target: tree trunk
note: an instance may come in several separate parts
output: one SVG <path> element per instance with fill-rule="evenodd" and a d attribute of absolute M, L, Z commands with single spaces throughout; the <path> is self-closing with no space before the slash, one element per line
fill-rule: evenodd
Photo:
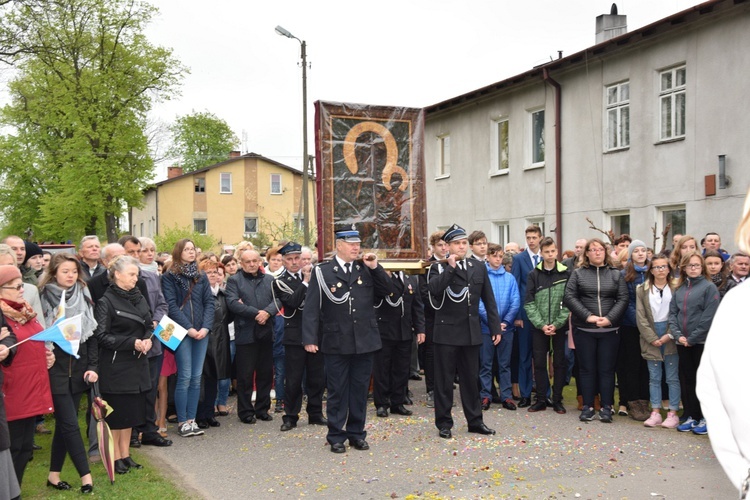
<path fill-rule="evenodd" d="M 92 216 L 88 224 L 85 229 L 85 234 L 88 235 L 95 235 L 97 234 L 97 230 L 98 220 L 97 216 Z"/>
<path fill-rule="evenodd" d="M 108 212 L 105 214 L 106 230 L 106 234 L 108 243 L 116 243 L 118 240 L 118 219 L 116 215 L 112 213 Z"/>

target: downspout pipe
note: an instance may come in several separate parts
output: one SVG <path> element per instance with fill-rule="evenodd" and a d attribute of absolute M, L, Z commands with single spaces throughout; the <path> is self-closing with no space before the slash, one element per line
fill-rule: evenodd
<path fill-rule="evenodd" d="M 543 68 L 543 80 L 554 88 L 555 92 L 555 195 L 555 215 L 557 245 L 559 249 L 563 249 L 562 199 L 561 179 L 562 175 L 562 160 L 561 151 L 562 147 L 561 138 L 562 134 L 561 111 L 561 87 L 559 83 L 550 76 L 547 68 Z"/>

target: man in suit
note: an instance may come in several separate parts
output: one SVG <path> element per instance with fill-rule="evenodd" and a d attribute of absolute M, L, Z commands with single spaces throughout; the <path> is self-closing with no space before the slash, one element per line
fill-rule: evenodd
<path fill-rule="evenodd" d="M 296 427 L 301 409 L 303 397 L 302 385 L 303 375 L 306 374 L 307 406 L 308 422 L 312 425 L 326 425 L 327 421 L 322 413 L 322 398 L 325 381 L 323 354 L 306 352 L 302 340 L 302 320 L 304 303 L 311 276 L 312 264 L 301 265 L 302 246 L 293 242 L 288 242 L 278 251 L 282 256 L 284 270 L 273 283 L 273 291 L 275 298 L 279 300 L 284 309 L 280 311 L 284 320 L 284 333 L 285 363 L 286 367 L 284 408 L 285 412 L 280 430 L 286 432 Z"/>
<path fill-rule="evenodd" d="M 429 270 L 428 285 L 432 304 L 436 311 L 433 335 L 435 363 L 435 423 L 441 438 L 452 438 L 453 420 L 451 414 L 454 375 L 458 372 L 462 406 L 467 420 L 469 432 L 483 434 L 495 434 L 494 430 L 487 427 L 483 421 L 478 385 L 479 354 L 482 338 L 479 311 L 480 298 L 487 308 L 487 318 L 493 342 L 496 346 L 501 340 L 501 323 L 486 266 L 474 259 L 467 259 L 468 242 L 465 230 L 455 224 L 445 232 L 442 239 L 449 245 L 450 254 L 446 264 L 433 264 Z"/>
<path fill-rule="evenodd" d="M 394 414 L 409 416 L 413 413 L 404 406 L 409 377 L 409 371 L 413 340 L 415 336 L 418 344 L 424 342 L 425 332 L 424 310 L 417 277 L 406 275 L 402 271 L 391 272 L 391 279 L 397 291 L 382 299 L 376 307 L 377 320 L 383 348 L 376 352 L 374 358 L 374 386 L 373 395 L 378 417 L 388 417 L 388 408 Z"/>
<path fill-rule="evenodd" d="M 531 395 L 533 383 L 532 350 L 532 328 L 525 310 L 521 307 L 518 318 L 515 322 L 516 333 L 511 361 L 511 373 L 513 380 L 518 383 L 521 398 L 518 404 L 519 408 L 529 407 L 531 403 Z M 532 225 L 526 228 L 525 233 L 527 248 L 513 257 L 512 273 L 517 282 L 520 297 L 525 297 L 528 275 L 542 259 L 539 246 L 542 236 L 540 226 Z M 546 398 L 546 394 L 541 396 Z"/>
<path fill-rule="evenodd" d="M 391 281 L 373 253 L 366 254 L 359 261 L 360 237 L 355 225 L 335 231 L 336 253 L 333 259 L 316 267 L 311 278 L 303 315 L 302 336 L 306 351 L 310 353 L 320 352 L 324 355 L 328 394 L 327 401 L 328 432 L 327 439 L 333 453 L 344 453 L 346 439 L 357 450 L 369 450 L 364 428 L 367 408 L 367 398 L 374 354 L 382 345 L 377 326 L 374 303 L 395 290 Z"/>

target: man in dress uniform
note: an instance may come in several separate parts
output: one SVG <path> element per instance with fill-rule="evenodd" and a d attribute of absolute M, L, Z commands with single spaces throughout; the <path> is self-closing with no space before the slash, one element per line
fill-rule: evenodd
<path fill-rule="evenodd" d="M 496 434 L 484 424 L 478 387 L 479 354 L 482 338 L 479 311 L 480 298 L 487 308 L 487 318 L 494 345 L 501 341 L 501 323 L 498 313 L 486 266 L 473 259 L 467 259 L 468 242 L 465 230 L 454 223 L 441 238 L 449 245 L 450 254 L 445 264 L 434 263 L 429 270 L 428 283 L 430 294 L 429 299 L 435 309 L 435 315 L 433 335 L 435 366 L 435 423 L 441 438 L 452 438 L 453 420 L 451 414 L 454 374 L 458 373 L 462 406 L 467 420 L 469 433 Z"/>
<path fill-rule="evenodd" d="M 280 430 L 284 432 L 296 427 L 301 409 L 303 397 L 302 384 L 303 376 L 306 372 L 307 405 L 308 423 L 314 425 L 326 425 L 327 421 L 322 413 L 322 398 L 325 382 L 323 354 L 306 352 L 302 340 L 302 318 L 305 299 L 311 276 L 312 264 L 301 265 L 301 256 L 302 248 L 298 243 L 288 242 L 279 251 L 282 257 L 285 270 L 276 279 L 273 284 L 274 297 L 279 300 L 283 306 L 281 313 L 284 319 L 284 340 L 286 373 L 284 406 L 285 412 Z"/>
<path fill-rule="evenodd" d="M 375 254 L 369 252 L 360 260 L 360 236 L 355 225 L 335 231 L 336 253 L 332 260 L 318 265 L 313 272 L 306 298 L 303 315 L 302 336 L 306 351 L 310 353 L 320 352 L 324 355 L 328 395 L 327 400 L 328 433 L 327 440 L 333 453 L 344 453 L 346 439 L 357 450 L 369 450 L 364 429 L 369 385 L 373 362 L 374 352 L 382 347 L 377 325 L 374 304 L 395 290 L 390 279 L 378 262 Z"/>
<path fill-rule="evenodd" d="M 391 273 L 391 279 L 397 291 L 382 299 L 376 307 L 377 320 L 383 348 L 376 352 L 374 358 L 374 387 L 373 394 L 377 417 L 388 417 L 388 408 L 394 414 L 409 416 L 413 413 L 404 406 L 406 393 L 408 386 L 412 345 L 415 335 L 418 344 L 424 342 L 425 332 L 424 309 L 417 277 L 405 275 L 400 271 Z"/>

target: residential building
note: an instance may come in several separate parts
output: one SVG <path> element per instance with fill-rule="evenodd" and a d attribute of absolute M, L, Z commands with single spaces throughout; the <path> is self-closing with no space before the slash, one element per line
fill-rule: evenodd
<path fill-rule="evenodd" d="M 271 233 L 289 223 L 302 224 L 303 207 L 301 202 L 303 183 L 301 172 L 288 166 L 255 153 L 241 155 L 234 151 L 228 160 L 188 173 L 183 173 L 181 168 L 170 166 L 167 179 L 157 183 L 144 192 L 144 205 L 142 209 L 131 208 L 131 229 L 133 235 L 151 237 L 168 227 L 190 227 L 199 233 L 210 234 L 219 240 L 219 244 L 232 244 L 255 236 L 260 232 Z M 314 189 L 311 181 L 309 188 L 311 208 Z"/>
<path fill-rule="evenodd" d="M 427 107 L 425 131 L 426 185 L 429 230 L 459 222 L 464 227 L 483 230 L 493 242 L 524 241 L 524 228 L 535 223 L 569 249 L 577 238 L 602 237 L 585 218 L 601 229 L 630 233 L 652 246 L 654 225 L 659 236 L 667 223 L 673 224 L 666 247 L 670 248 L 672 233 L 692 234 L 700 239 L 708 230 L 722 234 L 725 248 L 734 249 L 733 237 L 750 181 L 750 144 L 742 131 L 750 128 L 750 115 L 744 107 L 745 89 L 736 79 L 750 73 L 750 2 L 712 0 L 628 33 L 622 23 L 625 17 L 614 11 L 597 22 L 601 43 L 488 86 Z M 726 177 L 720 175 L 720 154 L 724 162 Z"/>

